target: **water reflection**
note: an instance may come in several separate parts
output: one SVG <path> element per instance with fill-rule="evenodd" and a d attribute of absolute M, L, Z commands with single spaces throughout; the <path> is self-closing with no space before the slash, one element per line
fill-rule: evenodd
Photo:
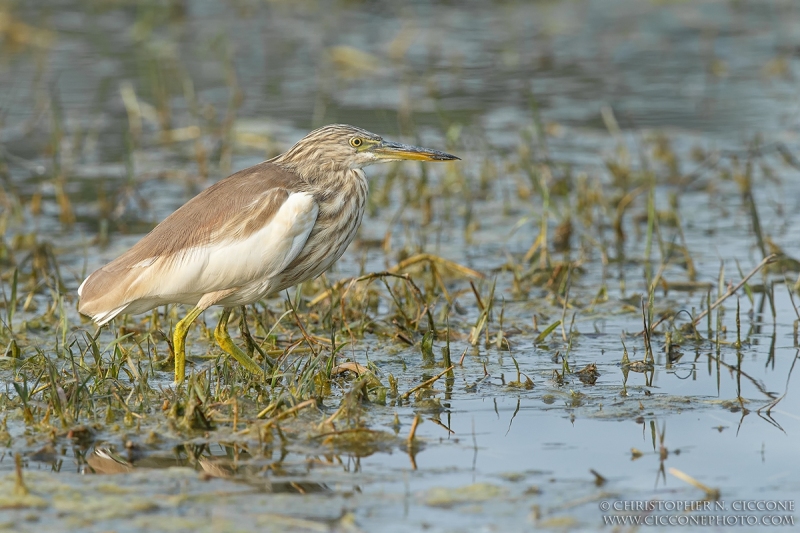
<path fill-rule="evenodd" d="M 327 485 L 303 480 L 307 472 L 300 470 L 293 472 L 298 467 L 294 464 L 288 471 L 284 466 L 285 457 L 276 461 L 265 461 L 263 453 L 268 453 L 272 450 L 261 450 L 262 454 L 256 457 L 240 445 L 219 444 L 184 445 L 176 447 L 173 455 L 133 450 L 131 447 L 120 453 L 112 446 L 95 445 L 86 456 L 82 473 L 102 475 L 129 474 L 135 470 L 164 469 L 175 467 L 189 467 L 199 471 L 208 478 L 228 479 L 245 483 L 266 492 L 299 494 L 324 493 L 332 491 Z M 349 464 L 355 459 L 337 456 L 333 458 L 308 458 L 304 461 L 308 470 L 314 465 L 331 466 Z"/>

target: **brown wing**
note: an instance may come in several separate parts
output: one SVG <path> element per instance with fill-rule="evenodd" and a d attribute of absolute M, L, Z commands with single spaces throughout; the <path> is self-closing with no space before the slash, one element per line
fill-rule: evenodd
<path fill-rule="evenodd" d="M 263 227 L 274 215 L 291 192 L 302 190 L 303 183 L 300 177 L 272 163 L 264 162 L 236 173 L 218 182 L 204 190 L 170 215 L 128 251 L 104 267 L 103 270 L 114 271 L 127 268 L 151 257 L 168 257 L 184 249 L 211 244 L 226 235 L 237 234 L 245 237 Z"/>
<path fill-rule="evenodd" d="M 267 224 L 292 192 L 305 190 L 304 183 L 299 176 L 269 162 L 264 162 L 236 173 L 207 188 L 170 215 L 129 250 L 110 263 L 91 274 L 79 288 L 80 301 L 79 311 L 101 322 L 111 318 L 136 296 L 129 291 L 132 268 L 155 259 L 176 257 L 182 250 L 213 244 L 226 237 L 247 237 Z"/>

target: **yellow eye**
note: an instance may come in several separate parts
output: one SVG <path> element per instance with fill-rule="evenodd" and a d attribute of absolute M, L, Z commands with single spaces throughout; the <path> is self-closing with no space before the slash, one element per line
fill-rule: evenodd
<path fill-rule="evenodd" d="M 362 139 L 355 137 L 350 140 L 351 147 L 352 146 L 357 148 L 360 147 L 363 143 Z"/>

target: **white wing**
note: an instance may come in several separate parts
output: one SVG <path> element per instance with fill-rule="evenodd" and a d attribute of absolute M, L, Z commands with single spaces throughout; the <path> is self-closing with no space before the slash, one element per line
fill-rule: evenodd
<path fill-rule="evenodd" d="M 319 209 L 311 194 L 305 193 L 291 193 L 278 211 L 264 227 L 244 238 L 234 236 L 222 239 L 212 244 L 185 249 L 171 258 L 159 258 L 152 262 L 146 260 L 141 262 L 142 272 L 131 284 L 131 292 L 135 294 L 138 287 L 148 287 L 140 292 L 141 296 L 126 307 L 123 312 L 134 313 L 142 312 L 162 303 L 176 302 L 196 304 L 204 294 L 235 288 L 242 289 L 245 300 L 251 292 L 253 301 L 268 292 L 270 280 L 285 269 L 301 252 L 315 224 Z"/>

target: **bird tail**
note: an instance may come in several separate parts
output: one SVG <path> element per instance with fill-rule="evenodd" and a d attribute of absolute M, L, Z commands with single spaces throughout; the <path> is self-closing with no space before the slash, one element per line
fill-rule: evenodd
<path fill-rule="evenodd" d="M 78 289 L 79 300 L 78 311 L 82 314 L 88 316 L 96 323 L 102 326 L 124 311 L 129 306 L 130 302 L 121 297 L 127 288 L 126 280 L 118 280 L 113 286 L 110 275 L 101 268 L 85 279 Z M 120 301 L 125 302 L 119 306 Z"/>

